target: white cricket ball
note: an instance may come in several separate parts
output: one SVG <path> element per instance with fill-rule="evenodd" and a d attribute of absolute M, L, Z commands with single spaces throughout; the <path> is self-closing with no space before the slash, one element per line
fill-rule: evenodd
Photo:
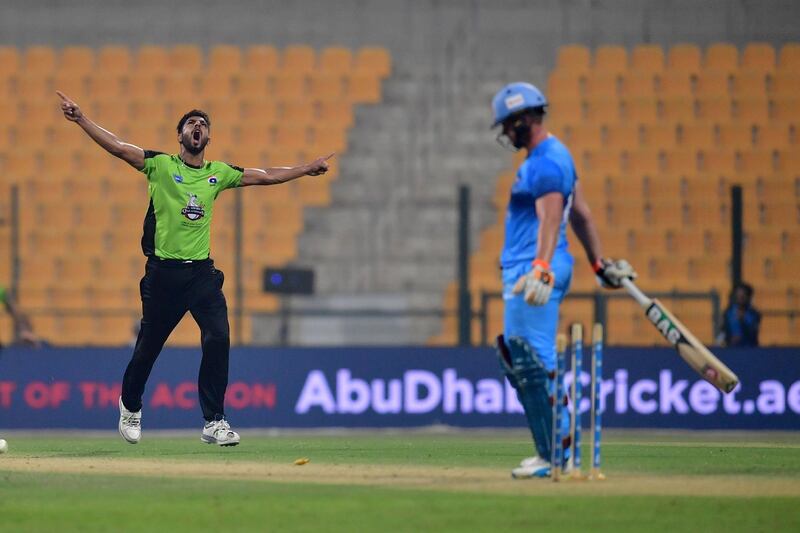
<path fill-rule="evenodd" d="M 8 444 L 6 440 L 2 439 L 0 439 L 0 454 L 5 454 L 8 450 Z"/>

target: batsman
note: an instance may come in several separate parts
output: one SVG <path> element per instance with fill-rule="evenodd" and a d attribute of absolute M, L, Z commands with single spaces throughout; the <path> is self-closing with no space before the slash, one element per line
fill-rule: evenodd
<path fill-rule="evenodd" d="M 535 455 L 524 459 L 512 472 L 514 479 L 549 476 L 552 441 L 552 400 L 550 393 L 555 366 L 555 345 L 560 304 L 569 290 L 574 261 L 567 244 L 566 227 L 569 221 L 582 246 L 602 288 L 620 288 L 623 279 L 635 279 L 636 273 L 627 261 L 604 258 L 597 230 L 582 192 L 571 154 L 565 145 L 549 133 L 544 123 L 548 102 L 541 91 L 529 83 L 517 82 L 504 86 L 493 98 L 494 128 L 501 127 L 498 142 L 516 151 L 526 149 L 527 156 L 520 166 L 511 190 L 505 222 L 505 238 L 501 256 L 504 309 L 504 331 L 497 339 L 497 349 L 503 371 L 516 390 L 534 440 Z M 565 417 L 564 435 L 568 435 L 569 418 Z M 570 444 L 567 439 L 564 444 L 566 462 Z"/>

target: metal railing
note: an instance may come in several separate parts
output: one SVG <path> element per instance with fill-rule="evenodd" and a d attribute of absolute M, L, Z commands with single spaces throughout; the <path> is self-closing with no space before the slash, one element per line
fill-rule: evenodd
<path fill-rule="evenodd" d="M 721 323 L 721 313 L 720 294 L 715 290 L 704 292 L 665 291 L 648 293 L 649 297 L 670 300 L 709 300 L 712 310 L 711 318 L 712 322 L 712 330 L 715 334 L 719 331 Z M 608 331 L 607 316 L 608 301 L 615 299 L 631 299 L 626 293 L 604 291 L 580 292 L 568 293 L 565 300 L 589 300 L 594 303 L 593 314 L 593 322 L 601 323 L 606 331 Z M 485 347 L 488 343 L 488 308 L 493 300 L 502 300 L 502 293 L 495 291 L 482 291 L 480 298 L 480 308 L 474 315 L 480 322 L 480 343 Z"/>

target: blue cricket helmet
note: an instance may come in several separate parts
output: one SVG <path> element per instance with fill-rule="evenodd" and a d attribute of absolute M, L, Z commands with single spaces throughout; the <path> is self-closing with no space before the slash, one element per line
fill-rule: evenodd
<path fill-rule="evenodd" d="M 524 82 L 515 82 L 507 85 L 500 90 L 494 97 L 492 102 L 494 117 L 494 121 L 492 127 L 495 127 L 512 115 L 526 109 L 540 108 L 548 105 L 547 100 L 542 92 L 532 84 Z"/>

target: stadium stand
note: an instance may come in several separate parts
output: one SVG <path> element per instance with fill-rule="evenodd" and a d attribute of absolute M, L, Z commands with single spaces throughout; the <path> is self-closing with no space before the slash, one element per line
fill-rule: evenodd
<path fill-rule="evenodd" d="M 146 183 L 136 172 L 104 152 L 59 115 L 56 88 L 75 98 L 90 116 L 125 139 L 146 149 L 175 151 L 174 125 L 182 113 L 192 108 L 207 109 L 213 118 L 208 156 L 243 166 L 291 165 L 322 154 L 346 152 L 356 105 L 381 101 L 381 83 L 391 72 L 391 57 L 383 47 L 365 47 L 355 51 L 338 45 L 317 50 L 307 45 L 292 45 L 280 50 L 268 45 L 210 47 L 207 55 L 195 44 L 169 46 L 145 45 L 135 49 L 115 45 L 94 49 L 85 46 L 16 48 L 0 46 L 0 94 L 3 98 L 5 124 L 0 130 L 0 157 L 4 170 L 20 187 L 21 278 L 19 282 L 20 305 L 32 316 L 37 333 L 57 345 L 119 345 L 132 341 L 140 304 L 136 291 L 143 267 L 139 240 L 147 204 Z M 278 310 L 278 299 L 260 291 L 260 272 L 264 265 L 286 264 L 297 257 L 297 238 L 303 227 L 303 207 L 329 205 L 331 183 L 336 179 L 338 164 L 334 162 L 331 173 L 310 183 L 296 182 L 285 186 L 248 190 L 243 197 L 244 211 L 243 254 L 245 295 L 242 344 L 251 341 L 250 314 Z M 215 259 L 231 265 L 233 254 L 233 221 L 237 191 L 227 191 L 216 204 L 212 248 Z M 197 345 L 199 331 L 188 314 L 168 341 L 174 345 Z M 227 270 L 229 306 L 236 306 L 234 270 Z M 0 244 L 8 251 L 9 227 L 0 225 Z M 1 271 L 3 281 L 10 273 Z"/>
<path fill-rule="evenodd" d="M 797 281 L 792 269 L 797 257 L 800 190 L 797 126 L 800 116 L 799 84 L 800 46 L 790 42 L 778 52 L 768 43 L 750 42 L 741 50 L 730 43 L 714 43 L 703 52 L 696 44 L 676 44 L 667 51 L 656 45 L 639 45 L 629 50 L 617 45 L 598 46 L 594 53 L 580 44 L 560 47 L 548 84 L 552 103 L 549 120 L 551 129 L 566 142 L 572 152 L 608 255 L 627 257 L 639 271 L 641 287 L 647 291 L 719 291 L 725 304 L 730 281 L 730 185 L 744 186 L 746 231 L 744 277 L 755 286 L 756 305 L 763 309 L 787 309 L 796 304 Z M 493 202 L 500 215 L 493 226 L 483 231 L 470 261 L 473 308 L 480 306 L 480 293 L 501 291 L 497 261 L 502 244 L 504 209 L 514 170 L 503 171 L 497 178 Z M 659 337 L 632 301 L 610 300 L 608 338 L 612 344 L 645 345 L 659 342 Z M 676 314 L 706 343 L 713 342 L 711 306 L 706 302 L 670 300 Z M 765 344 L 788 344 L 798 340 L 798 318 L 789 316 L 766 320 L 761 340 Z M 569 299 L 562 306 L 562 323 L 592 321 L 592 305 L 587 300 Z M 442 331 L 429 340 L 434 344 L 456 341 L 456 317 L 445 318 Z M 489 332 L 502 331 L 502 302 L 495 300 L 488 310 Z M 572 291 L 591 291 L 595 289 L 590 275 L 576 275 Z M 586 268 L 581 247 L 570 231 L 571 246 L 578 270 Z M 448 285 L 444 298 L 445 309 L 456 309 L 456 284 Z M 473 323 L 472 339 L 478 340 L 478 323 Z M 516 169 L 521 155 L 517 153 L 512 168 Z"/>

